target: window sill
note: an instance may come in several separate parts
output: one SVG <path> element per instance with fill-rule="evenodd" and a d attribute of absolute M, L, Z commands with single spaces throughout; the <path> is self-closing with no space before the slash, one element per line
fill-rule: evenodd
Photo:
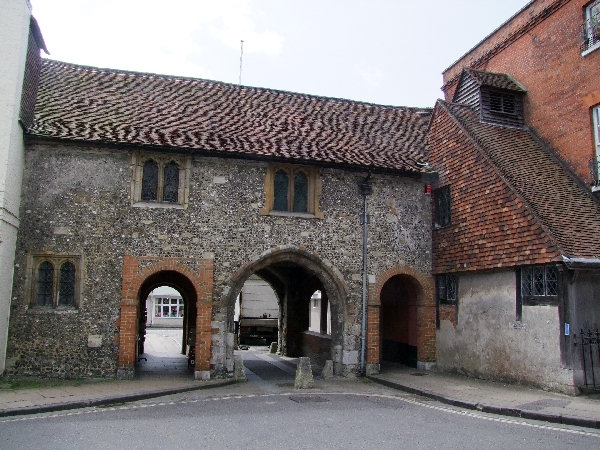
<path fill-rule="evenodd" d="M 279 217 L 292 217 L 306 219 L 323 219 L 323 215 L 322 213 L 318 215 L 309 213 L 288 212 L 284 211 L 265 211 L 261 210 L 261 215 L 265 215 Z"/>
<path fill-rule="evenodd" d="M 600 49 L 600 42 L 598 42 L 581 53 L 581 56 L 584 57 L 589 54 L 595 51 L 596 50 Z"/>
<path fill-rule="evenodd" d="M 27 314 L 31 314 L 35 315 L 42 314 L 42 315 L 49 314 L 73 314 L 79 312 L 78 308 L 74 307 L 59 307 L 55 308 L 51 307 L 35 306 L 30 306 L 27 310 Z"/>
<path fill-rule="evenodd" d="M 168 203 L 152 202 L 136 202 L 131 205 L 135 208 L 159 209 L 185 209 L 185 206 L 181 204 Z"/>

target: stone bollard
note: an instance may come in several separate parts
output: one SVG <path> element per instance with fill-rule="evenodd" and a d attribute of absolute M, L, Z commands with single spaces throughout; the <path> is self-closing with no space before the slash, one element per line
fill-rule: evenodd
<path fill-rule="evenodd" d="M 278 347 L 278 346 L 277 342 L 272 342 L 270 345 L 270 353 L 273 354 L 277 353 Z"/>
<path fill-rule="evenodd" d="M 331 360 L 326 360 L 322 371 L 322 376 L 324 379 L 328 379 L 333 378 L 333 361 Z"/>
<path fill-rule="evenodd" d="M 234 357 L 234 379 L 237 381 L 247 381 L 247 378 L 244 369 L 243 361 L 241 357 L 242 356 L 236 355 Z"/>
<path fill-rule="evenodd" d="M 306 357 L 300 357 L 298 363 L 296 372 L 295 383 L 294 385 L 295 389 L 308 389 L 314 387 L 314 380 L 311 366 L 310 362 L 310 358 Z"/>

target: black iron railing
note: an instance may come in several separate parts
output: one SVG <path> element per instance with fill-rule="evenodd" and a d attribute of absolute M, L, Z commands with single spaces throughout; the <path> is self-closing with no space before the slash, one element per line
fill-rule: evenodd
<path fill-rule="evenodd" d="M 580 47 L 582 53 L 600 43 L 600 15 L 596 14 L 582 24 L 580 28 Z"/>
<path fill-rule="evenodd" d="M 597 328 L 595 331 L 591 329 L 586 330 L 582 329 L 579 335 L 574 335 L 574 345 L 580 347 L 581 349 L 583 376 L 583 386 L 584 388 L 597 390 L 600 389 L 600 333 Z"/>

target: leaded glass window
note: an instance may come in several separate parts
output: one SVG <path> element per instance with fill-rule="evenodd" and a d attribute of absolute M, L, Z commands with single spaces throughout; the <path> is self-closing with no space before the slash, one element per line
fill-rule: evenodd
<path fill-rule="evenodd" d="M 277 211 L 288 211 L 288 201 L 289 179 L 287 174 L 284 170 L 280 170 L 276 172 L 274 179 L 274 198 L 273 209 Z"/>
<path fill-rule="evenodd" d="M 79 268 L 81 264 L 81 256 L 73 255 L 57 255 L 45 254 L 35 255 L 32 255 L 32 264 L 30 274 L 32 278 L 32 296 L 29 303 L 31 307 L 48 307 L 52 308 L 63 307 L 69 307 L 76 308 L 78 305 L 78 299 L 79 291 L 78 287 L 79 273 Z"/>
<path fill-rule="evenodd" d="M 439 303 L 444 304 L 456 304 L 458 299 L 458 279 L 457 275 L 453 274 L 445 274 L 441 275 L 436 275 L 436 293 Z"/>
<path fill-rule="evenodd" d="M 37 282 L 37 306 L 52 306 L 53 302 L 54 282 L 54 267 L 49 261 L 45 261 L 39 264 Z"/>
<path fill-rule="evenodd" d="M 163 201 L 165 202 L 178 203 L 179 179 L 179 168 L 178 164 L 172 161 L 166 165 L 164 169 L 164 180 L 163 197 Z"/>
<path fill-rule="evenodd" d="M 293 203 L 293 212 L 307 212 L 308 198 L 308 178 L 304 172 L 298 172 L 294 178 Z"/>
<path fill-rule="evenodd" d="M 75 267 L 73 263 L 69 262 L 64 262 L 60 268 L 59 289 L 58 306 L 75 306 L 75 284 L 76 280 L 75 275 Z"/>
<path fill-rule="evenodd" d="M 157 201 L 158 185 L 158 164 L 153 160 L 149 160 L 144 163 L 143 169 L 142 180 L 141 201 Z"/>
<path fill-rule="evenodd" d="M 536 266 L 532 267 L 525 267 L 521 268 L 521 295 L 524 297 L 535 297 L 558 296 L 559 286 L 558 269 L 554 266 Z"/>

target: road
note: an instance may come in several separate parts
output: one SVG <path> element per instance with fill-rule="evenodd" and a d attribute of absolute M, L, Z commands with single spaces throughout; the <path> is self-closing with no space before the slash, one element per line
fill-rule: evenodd
<path fill-rule="evenodd" d="M 109 407 L 102 407 L 0 419 L 0 449 L 104 449 L 108 448 L 141 449 L 175 448 L 262 449 L 336 449 L 461 448 L 600 449 L 600 431 L 497 416 L 454 408 L 410 394 L 403 393 L 362 380 L 318 381 L 316 389 L 298 390 L 293 389 L 293 361 L 268 354 L 265 347 L 240 352 L 245 362 L 249 382 L 208 390 L 191 392 Z"/>

